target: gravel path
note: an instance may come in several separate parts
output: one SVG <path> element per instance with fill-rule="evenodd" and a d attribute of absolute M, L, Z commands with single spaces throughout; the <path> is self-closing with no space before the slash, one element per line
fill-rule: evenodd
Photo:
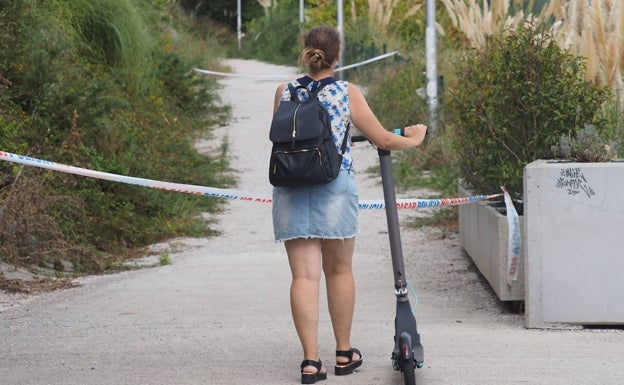
<path fill-rule="evenodd" d="M 80 279 L 80 287 L 27 298 L 0 296 L 0 383 L 11 385 L 34 384 L 168 384 L 297 384 L 301 353 L 290 315 L 288 292 L 290 277 L 283 247 L 272 239 L 270 204 L 230 201 L 226 210 L 218 216 L 219 238 L 180 239 L 154 246 L 154 250 L 170 250 L 172 265 Z M 509 311 L 501 305 L 464 253 L 455 234 L 442 239 L 435 230 L 403 228 L 402 233 L 407 275 L 418 293 L 416 316 L 425 350 L 425 367 L 417 371 L 417 384 L 624 384 L 624 333 L 620 330 L 528 330 L 523 327 L 523 316 Z M 394 294 L 384 212 L 362 211 L 360 217 L 361 234 L 356 245 L 355 270 L 358 294 L 352 342 L 363 351 L 366 360 L 361 370 L 352 376 L 328 378 L 327 384 L 402 384 L 401 376 L 390 367 L 390 353 L 393 346 Z M 241 190 L 270 194 L 267 175 L 269 145 L 267 137 L 275 82 L 223 78 L 222 101 L 233 105 L 233 121 L 217 131 L 216 138 L 199 143 L 205 149 L 218 146 L 223 137 L 228 139 Z M 295 74 L 295 69 L 250 61 L 228 60 L 234 72 L 252 74 Z M 331 365 L 334 345 L 329 318 L 323 311 L 320 324 L 322 360 Z M 361 199 L 381 198 L 379 178 L 361 171 L 358 176 Z M 377 162 L 376 152 L 361 144 L 353 150 L 357 169 L 364 170 Z M 401 210 L 401 219 L 427 212 Z M 422 192 L 413 191 L 403 196 L 415 198 Z"/>

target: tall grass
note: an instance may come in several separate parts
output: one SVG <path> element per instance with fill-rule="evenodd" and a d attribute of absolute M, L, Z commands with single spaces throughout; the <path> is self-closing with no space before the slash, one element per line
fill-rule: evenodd
<path fill-rule="evenodd" d="M 624 68 L 624 3 L 620 0 L 593 0 L 590 5 L 587 0 L 557 0 L 553 6 L 557 5 L 563 9 L 561 20 L 554 32 L 559 45 L 576 55 L 586 58 L 587 71 L 586 75 L 588 80 L 592 81 L 595 85 L 609 87 L 618 93 L 618 98 L 622 100 L 623 85 L 622 72 Z"/>
<path fill-rule="evenodd" d="M 574 55 L 584 58 L 585 70 L 584 74 L 586 79 L 596 86 L 611 90 L 611 99 L 602 106 L 599 113 L 603 118 L 600 132 L 611 140 L 624 141 L 624 2 L 620 0 L 552 0 L 544 5 L 536 15 L 520 12 L 514 13 L 503 0 L 493 0 L 490 9 L 485 1 L 482 7 L 473 0 L 443 0 L 455 27 L 463 33 L 469 45 L 482 49 L 487 37 L 496 34 L 505 34 L 516 28 L 525 20 L 548 27 L 548 32 L 559 47 Z"/>
<path fill-rule="evenodd" d="M 53 17 L 63 17 L 63 23 L 72 27 L 80 36 L 86 45 L 96 57 L 101 58 L 108 65 L 117 67 L 119 71 L 123 71 L 130 87 L 138 87 L 144 76 L 151 74 L 153 62 L 149 54 L 155 49 L 155 43 L 146 22 L 148 18 L 147 10 L 152 9 L 148 6 L 137 6 L 136 1 L 128 0 L 70 0 L 54 0 Z"/>
<path fill-rule="evenodd" d="M 552 0 L 544 6 L 538 14 L 526 13 L 516 7 L 510 7 L 508 0 L 492 0 L 491 4 L 474 0 L 442 0 L 455 27 L 463 33 L 469 45 L 482 50 L 488 36 L 499 35 L 515 29 L 527 20 L 550 25 L 550 32 L 559 46 L 574 55 L 584 57 L 586 62 L 586 78 L 598 86 L 611 88 L 616 94 L 618 100 L 623 101 L 624 83 L 623 77 L 624 63 L 624 1 L 617 0 Z"/>
<path fill-rule="evenodd" d="M 449 14 L 452 24 L 464 34 L 468 44 L 474 48 L 481 49 L 485 46 L 487 37 L 502 34 L 507 30 L 514 29 L 525 20 L 525 14 L 523 10 L 512 6 L 508 0 L 497 0 L 478 2 L 475 0 L 442 0 Z"/>
<path fill-rule="evenodd" d="M 368 0 L 368 20 L 372 30 L 383 33 L 389 31 L 393 23 L 399 23 L 403 20 L 412 18 L 423 6 L 426 0 Z"/>

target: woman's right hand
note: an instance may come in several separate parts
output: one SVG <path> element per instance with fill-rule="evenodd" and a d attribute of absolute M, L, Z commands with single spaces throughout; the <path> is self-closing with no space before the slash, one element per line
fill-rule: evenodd
<path fill-rule="evenodd" d="M 403 129 L 403 136 L 412 139 L 414 146 L 418 146 L 423 142 L 427 132 L 427 126 L 420 124 L 408 126 Z"/>

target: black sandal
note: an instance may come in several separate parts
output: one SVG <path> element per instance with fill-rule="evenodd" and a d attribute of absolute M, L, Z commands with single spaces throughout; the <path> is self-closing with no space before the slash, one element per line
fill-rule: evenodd
<path fill-rule="evenodd" d="M 345 357 L 349 359 L 349 361 L 342 363 L 336 362 L 335 371 L 335 375 L 339 376 L 344 375 L 352 374 L 356 368 L 360 367 L 363 361 L 363 356 L 359 350 L 355 348 L 351 348 L 350 350 L 346 351 L 336 351 L 336 357 Z M 360 358 L 355 362 L 353 359 L 354 354 L 358 354 Z"/>
<path fill-rule="evenodd" d="M 302 377 L 301 384 L 315 384 L 316 381 L 325 380 L 327 377 L 327 372 L 322 373 L 321 371 L 322 365 L 321 361 L 305 360 L 301 362 L 301 373 Z M 306 366 L 312 366 L 317 369 L 317 373 L 304 373 L 303 370 Z"/>

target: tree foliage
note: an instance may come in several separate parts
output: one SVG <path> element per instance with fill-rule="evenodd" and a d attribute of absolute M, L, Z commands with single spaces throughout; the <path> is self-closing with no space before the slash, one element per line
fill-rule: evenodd
<path fill-rule="evenodd" d="M 568 135 L 586 124 L 595 122 L 597 113 L 606 98 L 607 94 L 584 79 L 584 65 L 582 59 L 571 55 L 560 49 L 547 33 L 532 26 L 525 26 L 503 37 L 492 37 L 482 51 L 468 50 L 448 105 L 457 133 L 456 149 L 459 156 L 460 176 L 479 192 L 488 193 L 499 190 L 499 186 L 506 185 L 509 191 L 521 194 L 522 188 L 523 169 L 526 164 L 537 159 L 551 156 L 551 146 L 557 142 L 562 134 Z"/>
<path fill-rule="evenodd" d="M 228 26 L 232 31 L 236 31 L 237 27 L 237 1 L 229 0 L 178 0 L 182 8 L 195 15 L 202 17 L 206 17 L 224 24 Z M 262 8 L 257 0 L 241 0 L 241 20 L 244 25 L 251 21 L 262 16 L 263 12 Z"/>

